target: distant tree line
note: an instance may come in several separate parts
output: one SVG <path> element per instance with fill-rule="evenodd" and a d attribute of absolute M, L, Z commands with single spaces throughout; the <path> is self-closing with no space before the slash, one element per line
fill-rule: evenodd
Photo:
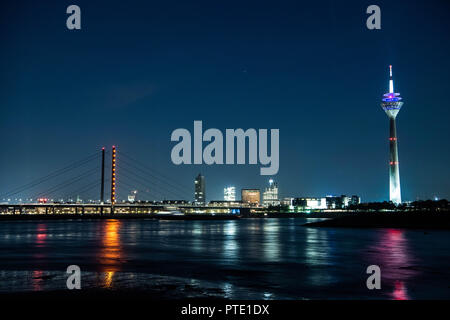
<path fill-rule="evenodd" d="M 397 205 L 391 202 L 383 201 L 385 202 L 377 202 L 363 203 L 355 205 L 349 205 L 348 210 L 366 211 L 398 210 L 399 211 L 450 211 L 449 200 L 444 199 L 435 201 L 433 200 L 426 200 L 416 201 L 409 203 L 404 203 Z"/>

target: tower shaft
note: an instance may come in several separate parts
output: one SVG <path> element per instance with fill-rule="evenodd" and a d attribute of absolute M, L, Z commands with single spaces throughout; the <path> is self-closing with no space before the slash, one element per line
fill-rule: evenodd
<path fill-rule="evenodd" d="M 396 128 L 396 118 L 390 118 L 390 164 L 389 168 L 390 188 L 390 199 L 393 203 L 397 204 L 401 203 L 400 175 L 399 172 L 398 149 L 397 137 Z"/>
<path fill-rule="evenodd" d="M 105 160 L 105 150 L 106 149 L 102 148 L 102 154 L 101 171 L 101 184 L 100 199 L 100 203 L 103 204 L 104 202 L 104 178 Z"/>
<path fill-rule="evenodd" d="M 111 178 L 111 197 L 110 201 L 113 206 L 116 202 L 116 148 L 114 145 L 112 148 L 112 159 Z"/>
<path fill-rule="evenodd" d="M 389 173 L 390 199 L 394 204 L 401 204 L 401 198 L 400 177 L 399 172 L 398 149 L 398 142 L 396 128 L 396 118 L 403 105 L 402 98 L 399 93 L 394 93 L 394 81 L 392 77 L 392 66 L 390 66 L 389 92 L 383 95 L 381 106 L 388 116 L 390 123 L 390 136 L 389 138 L 390 152 Z"/>

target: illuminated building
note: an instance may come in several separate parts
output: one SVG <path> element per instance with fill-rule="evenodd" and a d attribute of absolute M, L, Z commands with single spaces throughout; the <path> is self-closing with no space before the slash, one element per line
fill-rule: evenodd
<path fill-rule="evenodd" d="M 269 187 L 267 187 L 263 193 L 263 205 L 267 207 L 270 206 L 276 206 L 280 204 L 280 202 L 278 198 L 278 188 L 277 183 L 274 182 L 272 178 L 269 181 Z"/>
<path fill-rule="evenodd" d="M 350 205 L 355 205 L 360 204 L 361 200 L 359 196 L 355 195 L 349 197 L 345 195 L 337 196 L 333 196 L 330 195 L 326 196 L 326 207 L 329 209 L 342 209 L 346 208 Z"/>
<path fill-rule="evenodd" d="M 205 196 L 206 198 L 205 191 L 205 177 L 200 174 L 199 173 L 195 180 L 195 187 L 194 200 L 195 204 L 200 205 L 205 205 Z"/>
<path fill-rule="evenodd" d="M 361 203 L 361 198 L 359 196 L 355 195 L 353 195 L 350 200 L 349 205 L 357 205 Z"/>
<path fill-rule="evenodd" d="M 236 190 L 234 186 L 232 186 L 224 188 L 224 200 L 227 201 L 235 201 L 236 199 Z"/>
<path fill-rule="evenodd" d="M 241 199 L 243 204 L 254 205 L 259 205 L 260 201 L 260 190 L 258 189 L 242 189 L 241 192 Z"/>
<path fill-rule="evenodd" d="M 345 208 L 348 204 L 349 200 L 347 199 L 350 199 L 346 196 L 345 195 L 337 196 L 328 195 L 327 197 L 326 195 L 326 207 L 329 209 L 341 209 Z"/>
<path fill-rule="evenodd" d="M 137 191 L 138 190 L 133 190 L 128 196 L 128 201 L 130 202 L 134 202 L 136 201 Z"/>
<path fill-rule="evenodd" d="M 286 197 L 288 198 L 284 198 L 281 202 L 281 205 L 288 206 L 290 207 L 294 205 L 293 204 L 294 198 L 290 197 Z"/>
<path fill-rule="evenodd" d="M 400 180 L 399 169 L 398 148 L 397 144 L 396 121 L 396 117 L 403 104 L 400 94 L 394 92 L 394 84 L 392 76 L 392 66 L 390 66 L 389 92 L 383 95 L 381 106 L 388 116 L 390 123 L 390 134 L 389 138 L 390 152 L 389 171 L 390 189 L 390 201 L 396 204 L 401 204 L 401 195 Z"/>
<path fill-rule="evenodd" d="M 293 206 L 305 210 L 313 210 L 326 209 L 327 205 L 326 198 L 297 198 L 293 200 Z"/>

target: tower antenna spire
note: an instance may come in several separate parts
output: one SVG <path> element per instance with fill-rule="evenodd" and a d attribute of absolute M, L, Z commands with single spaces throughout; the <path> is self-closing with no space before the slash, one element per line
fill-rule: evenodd
<path fill-rule="evenodd" d="M 389 88 L 389 93 L 394 93 L 394 83 L 392 75 L 392 65 L 388 66 L 390 67 L 390 73 Z"/>

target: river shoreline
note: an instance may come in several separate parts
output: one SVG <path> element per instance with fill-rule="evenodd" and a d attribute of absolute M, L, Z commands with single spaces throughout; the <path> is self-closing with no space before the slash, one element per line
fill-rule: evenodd
<path fill-rule="evenodd" d="M 107 220 L 111 219 L 128 220 L 138 220 L 142 219 L 149 220 L 179 220 L 194 221 L 200 220 L 209 221 L 222 221 L 248 219 L 280 219 L 292 218 L 325 219 L 321 221 L 316 221 L 304 224 L 305 227 L 371 228 L 393 228 L 416 229 L 435 229 L 450 230 L 450 214 L 446 213 L 430 212 L 421 211 L 417 212 L 397 212 L 393 213 L 377 212 L 320 212 L 305 214 L 307 213 L 287 213 L 271 212 L 264 214 L 239 215 L 219 214 L 193 214 L 177 215 L 163 214 L 161 215 L 155 214 L 68 214 L 0 215 L 0 222 L 5 221 L 18 221 L 57 220 L 61 221 L 68 220 Z"/>
<path fill-rule="evenodd" d="M 427 212 L 404 212 L 388 213 L 360 212 L 356 213 L 344 212 L 337 213 L 313 213 L 309 214 L 289 213 L 272 213 L 242 216 L 218 214 L 217 215 L 205 214 L 169 215 L 141 214 L 103 214 L 105 215 L 93 214 L 84 215 L 76 214 L 71 214 L 7 215 L 0 215 L 0 221 L 55 220 L 99 220 L 104 219 L 137 220 L 141 219 L 152 220 L 184 220 L 188 221 L 199 220 L 210 221 L 250 219 L 296 218 L 325 219 L 321 221 L 316 221 L 304 224 L 305 227 L 336 228 L 391 228 L 414 229 L 433 229 L 450 230 L 450 214 L 445 213 Z"/>
<path fill-rule="evenodd" d="M 392 213 L 388 214 L 384 213 L 373 213 L 349 215 L 321 221 L 303 224 L 307 227 L 320 227 L 343 228 L 390 228 L 415 229 L 450 230 L 450 214 L 440 213 L 427 213 L 422 212 L 418 213 Z"/>
<path fill-rule="evenodd" d="M 102 219 L 138 219 L 171 220 L 235 220 L 240 218 L 234 215 L 214 215 L 208 214 L 174 215 L 140 214 L 106 214 L 102 215 L 98 214 L 87 214 L 83 215 L 77 214 L 38 214 L 34 215 L 0 215 L 0 221 L 32 220 L 73 220 L 77 219 L 79 220 Z"/>

